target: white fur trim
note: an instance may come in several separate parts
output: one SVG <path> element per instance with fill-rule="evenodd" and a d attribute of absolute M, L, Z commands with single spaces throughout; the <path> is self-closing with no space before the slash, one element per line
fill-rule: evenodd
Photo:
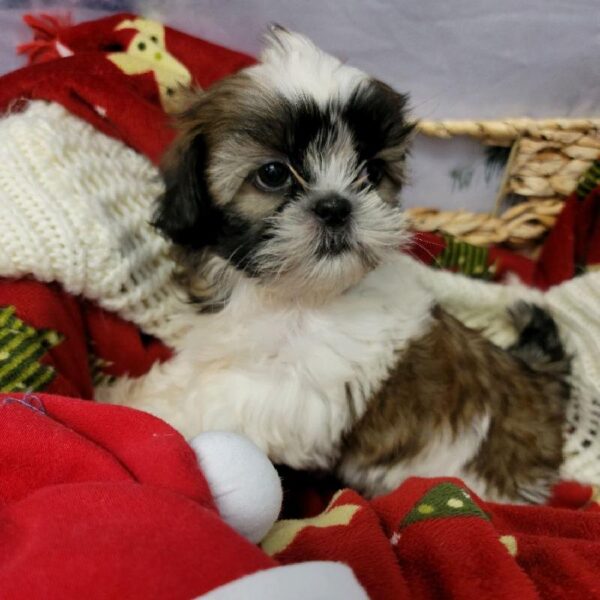
<path fill-rule="evenodd" d="M 231 582 L 199 597 L 197 600 L 236 600 L 245 599 L 280 600 L 368 600 L 368 596 L 349 567 L 340 563 L 321 561 L 312 561 L 303 563 L 279 567 L 257 572 Z"/>

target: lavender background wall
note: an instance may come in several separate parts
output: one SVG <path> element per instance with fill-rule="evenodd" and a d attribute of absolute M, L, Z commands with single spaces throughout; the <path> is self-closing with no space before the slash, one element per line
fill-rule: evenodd
<path fill-rule="evenodd" d="M 169 24 L 199 36 L 256 54 L 260 46 L 260 33 L 271 20 L 308 34 L 322 47 L 385 80 L 401 90 L 411 92 L 414 116 L 425 118 L 493 118 L 505 116 L 600 116 L 600 17 L 598 0 L 454 0 L 450 2 L 424 0 L 153 0 L 145 2 L 130 0 L 82 0 L 69 2 L 0 0 L 0 71 L 4 72 L 23 64 L 13 51 L 16 44 L 30 38 L 26 29 L 20 23 L 20 15 L 27 11 L 70 11 L 77 21 L 114 11 L 129 10 L 160 19 Z M 499 176 L 486 171 L 482 147 L 465 140 L 446 142 L 420 139 L 416 141 L 412 163 L 412 182 L 404 193 L 405 203 L 485 210 L 491 206 Z"/>

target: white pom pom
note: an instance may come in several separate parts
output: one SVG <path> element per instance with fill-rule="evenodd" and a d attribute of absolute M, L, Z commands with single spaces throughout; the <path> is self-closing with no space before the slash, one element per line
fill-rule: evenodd
<path fill-rule="evenodd" d="M 221 516 L 228 524 L 245 537 L 254 543 L 259 543 L 272 526 L 279 514 L 282 502 L 282 488 L 277 472 L 265 454 L 247 438 L 237 434 L 228 432 L 206 432 L 196 436 L 190 443 L 195 452 L 202 470 L 208 482 Z"/>

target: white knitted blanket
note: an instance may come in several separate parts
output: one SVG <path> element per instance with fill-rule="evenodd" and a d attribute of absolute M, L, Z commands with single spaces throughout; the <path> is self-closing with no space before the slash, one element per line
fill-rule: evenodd
<path fill-rule="evenodd" d="M 167 244 L 149 225 L 153 202 L 162 189 L 158 171 L 149 161 L 118 141 L 104 135 L 56 104 L 33 100 L 25 111 L 0 119 L 0 232 L 3 247 L 0 257 L 0 276 L 17 277 L 32 275 L 43 282 L 57 281 L 69 292 L 95 301 L 102 307 L 116 313 L 169 344 L 174 344 L 180 334 L 177 316 L 190 310 L 171 283 L 173 267 L 166 254 Z M 516 338 L 505 309 L 521 298 L 540 302 L 554 315 L 566 345 L 574 357 L 573 376 L 576 394 L 569 416 L 571 428 L 567 440 L 564 477 L 600 484 L 600 272 L 590 273 L 556 287 L 545 294 L 519 285 L 495 285 L 422 266 L 419 270 L 423 283 L 431 288 L 443 306 L 468 325 L 482 329 L 491 339 L 505 347 Z"/>

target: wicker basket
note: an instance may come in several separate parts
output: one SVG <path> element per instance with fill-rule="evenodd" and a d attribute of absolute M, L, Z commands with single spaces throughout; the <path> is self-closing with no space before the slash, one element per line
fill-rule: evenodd
<path fill-rule="evenodd" d="M 407 211 L 415 230 L 449 234 L 460 240 L 478 246 L 501 244 L 526 254 L 534 254 L 545 235 L 553 226 L 567 196 L 575 190 L 583 177 L 600 157 L 600 119 L 554 119 L 538 120 L 521 118 L 496 121 L 421 121 L 417 127 L 421 134 L 441 138 L 450 138 L 456 136 L 471 136 L 490 146 L 510 147 L 510 151 L 493 210 L 488 214 L 459 211 L 443 211 L 426 208 L 414 208 Z M 518 202 L 502 212 L 504 200 L 509 196 Z"/>

